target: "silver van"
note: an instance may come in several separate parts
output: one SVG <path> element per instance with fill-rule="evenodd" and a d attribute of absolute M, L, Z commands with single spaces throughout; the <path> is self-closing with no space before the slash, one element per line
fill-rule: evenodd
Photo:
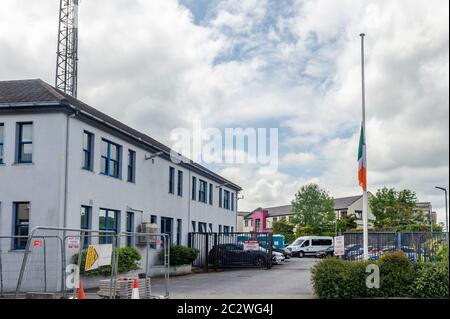
<path fill-rule="evenodd" d="M 308 255 L 312 255 L 316 256 L 317 253 L 333 246 L 334 246 L 334 238 L 329 236 L 303 236 L 298 238 L 291 244 L 286 247 L 288 249 L 292 252 L 292 256 L 296 256 L 301 258 Z"/>

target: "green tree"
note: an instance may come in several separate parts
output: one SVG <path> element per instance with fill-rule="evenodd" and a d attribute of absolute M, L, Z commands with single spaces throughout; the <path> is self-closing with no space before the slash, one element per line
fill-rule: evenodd
<path fill-rule="evenodd" d="M 292 211 L 294 215 L 291 222 L 300 227 L 305 227 L 318 228 L 322 230 L 326 229 L 327 230 L 334 225 L 336 218 L 334 208 L 334 201 L 325 190 L 321 189 L 317 184 L 312 183 L 302 186 L 300 190 L 295 194 L 295 198 L 292 202 Z"/>
<path fill-rule="evenodd" d="M 356 217 L 352 215 L 344 215 L 346 216 L 342 216 L 337 222 L 337 227 L 336 225 L 337 231 L 341 231 L 343 232 L 357 228 Z"/>
<path fill-rule="evenodd" d="M 377 230 L 392 230 L 392 231 L 429 229 L 428 220 L 422 210 L 416 207 L 417 197 L 414 191 L 406 189 L 397 192 L 394 188 L 388 188 L 384 187 L 377 191 L 376 195 L 369 199 L 369 203 L 372 213 L 375 218 L 374 225 Z"/>
<path fill-rule="evenodd" d="M 272 230 L 273 234 L 277 234 L 282 235 L 285 237 L 285 243 L 287 244 L 293 242 L 295 238 L 294 229 L 294 225 L 290 224 L 288 221 L 284 220 L 280 220 L 278 221 L 274 221 L 272 224 Z"/>

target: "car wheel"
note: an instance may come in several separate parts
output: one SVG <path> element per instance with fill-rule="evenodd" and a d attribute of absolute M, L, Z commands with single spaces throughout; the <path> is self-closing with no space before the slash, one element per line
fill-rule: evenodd
<path fill-rule="evenodd" d="M 256 257 L 255 263 L 254 263 L 256 267 L 261 268 L 265 266 L 265 260 L 263 258 L 259 257 L 257 259 Z"/>
<path fill-rule="evenodd" d="M 305 255 L 303 251 L 299 251 L 298 253 L 298 257 L 301 258 L 303 258 Z"/>

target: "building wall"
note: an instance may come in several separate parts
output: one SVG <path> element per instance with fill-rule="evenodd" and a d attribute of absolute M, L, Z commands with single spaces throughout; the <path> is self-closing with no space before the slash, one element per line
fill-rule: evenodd
<path fill-rule="evenodd" d="M 200 222 L 213 223 L 213 231 L 219 231 L 219 224 L 236 228 L 237 193 L 225 185 L 221 188 L 234 193 L 234 211 L 222 208 L 218 204 L 219 194 L 218 183 L 162 158 L 158 157 L 153 160 L 144 160 L 149 152 L 117 136 L 74 118 L 69 118 L 69 139 L 66 228 L 80 228 L 80 205 L 92 206 L 91 229 L 99 230 L 99 208 L 106 208 L 120 211 L 120 231 L 126 231 L 126 211 L 134 212 L 135 220 L 135 230 L 142 221 L 150 222 L 150 215 L 156 215 L 159 228 L 162 216 L 173 218 L 173 241 L 176 242 L 176 231 L 177 219 L 182 219 L 182 245 L 188 245 L 188 232 L 192 231 L 191 221 Z M 66 132 L 68 116 L 62 113 L 1 115 L 0 122 L 5 124 L 4 160 L 5 164 L 0 165 L 0 236 L 11 236 L 13 232 L 13 202 L 18 201 L 30 202 L 30 216 L 29 229 L 38 226 L 63 226 L 64 207 Z M 102 137 L 122 146 L 122 177 L 118 179 L 100 174 L 101 142 Z M 0 239 L 0 243 L 5 289 L 15 288 L 18 273 L 23 257 L 23 251 L 12 250 L 10 238 Z M 16 134 L 16 122 L 33 122 L 33 164 L 15 164 Z M 55 243 L 48 242 L 47 249 L 48 280 L 51 287 L 56 288 L 61 278 L 61 257 L 57 256 L 58 248 Z M 29 259 L 32 266 L 28 267 L 23 289 L 42 288 L 42 255 L 35 254 Z M 93 172 L 82 169 L 82 140 L 84 129 L 95 135 Z M 136 150 L 136 183 L 127 183 L 127 155 L 128 149 Z M 213 205 L 209 205 L 209 195 L 205 204 L 198 201 L 199 178 L 208 182 L 207 192 L 209 193 L 209 183 L 213 184 Z M 177 170 L 183 171 L 183 196 L 177 196 Z M 175 167 L 174 195 L 169 193 L 169 166 Z M 191 176 L 197 176 L 196 201 L 191 200 Z M 155 262 L 156 251 L 150 259 Z"/>

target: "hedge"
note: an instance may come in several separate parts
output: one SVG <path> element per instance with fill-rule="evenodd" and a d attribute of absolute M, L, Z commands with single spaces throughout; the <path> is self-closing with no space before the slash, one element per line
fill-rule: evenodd
<path fill-rule="evenodd" d="M 132 247 L 119 247 L 118 269 L 118 273 L 125 273 L 137 269 L 137 262 L 141 259 L 141 255 L 137 249 Z M 102 266 L 96 269 L 85 272 L 85 268 L 86 256 L 87 251 L 83 249 L 82 253 L 80 270 L 80 274 L 84 274 L 87 276 L 96 276 L 100 275 L 105 276 L 109 276 L 111 273 L 111 266 Z M 72 262 L 77 265 L 78 259 L 78 253 L 72 256 Z M 114 248 L 114 252 L 117 252 L 117 248 Z"/>
<path fill-rule="evenodd" d="M 182 265 L 191 264 L 197 258 L 199 251 L 198 249 L 194 248 L 190 248 L 188 247 L 174 245 L 170 247 L 170 265 L 173 266 L 178 266 Z M 164 252 L 162 250 L 160 253 L 160 257 L 162 260 Z"/>
<path fill-rule="evenodd" d="M 327 258 L 320 261 L 313 267 L 312 274 L 312 282 L 314 291 L 319 298 L 334 299 L 341 299 L 366 298 L 379 297 L 383 298 L 394 297 L 421 298 L 449 298 L 448 286 L 449 274 L 448 263 L 439 262 L 427 263 L 418 263 L 414 264 L 410 263 L 406 255 L 400 252 L 394 252 L 384 255 L 380 260 L 374 261 L 349 261 L 333 258 Z M 379 267 L 380 273 L 380 288 L 366 288 L 366 279 L 369 274 L 365 272 L 368 264 L 375 264 Z"/>

